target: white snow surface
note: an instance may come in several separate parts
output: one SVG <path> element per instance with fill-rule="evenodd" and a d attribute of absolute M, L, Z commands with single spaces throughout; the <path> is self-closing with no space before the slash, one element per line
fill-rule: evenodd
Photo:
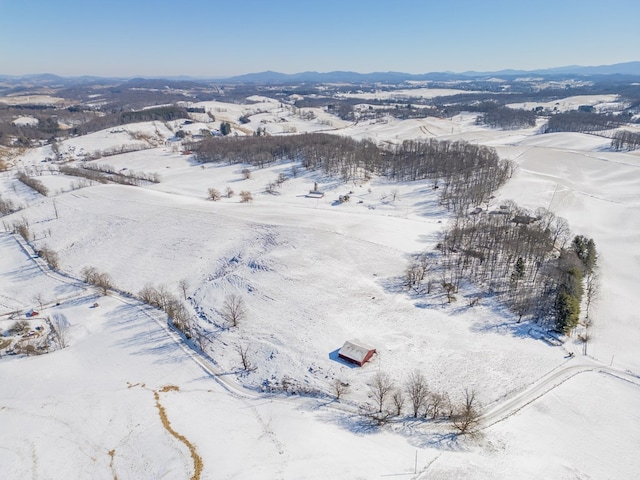
<path fill-rule="evenodd" d="M 399 285 L 410 254 L 433 249 L 448 220 L 428 182 L 391 183 L 382 179 L 346 184 L 302 170 L 294 179 L 291 163 L 252 170 L 250 180 L 243 179 L 243 165 L 198 165 L 190 156 L 173 153 L 159 141 L 174 134 L 161 124 L 137 124 L 115 133 L 105 131 L 64 142 L 73 151 L 94 151 L 142 141 L 147 149 L 100 159 L 114 168 L 161 174 L 162 182 L 143 186 L 95 185 L 71 191 L 73 180 L 43 169 L 39 178 L 52 192 L 43 198 L 15 182 L 12 171 L 0 176 L 0 194 L 17 198 L 26 208 L 2 220 L 27 219 L 35 236 L 34 247 L 48 246 L 59 253 L 61 274 L 52 272 L 11 234 L 0 234 L 0 328 L 5 331 L 15 320 L 12 311 L 33 309 L 36 295 L 46 299 L 41 316 L 64 315 L 71 325 L 68 348 L 39 356 L 0 357 L 0 461 L 4 478 L 191 478 L 195 467 L 187 446 L 163 427 L 154 392 L 174 430 L 188 440 L 202 460 L 201 478 L 365 479 L 402 474 L 414 479 L 487 478 L 636 478 L 640 473 L 636 452 L 640 439 L 640 379 L 638 296 L 640 257 L 635 252 L 640 236 L 640 155 L 608 152 L 606 139 L 582 134 L 536 135 L 537 128 L 505 132 L 474 125 L 474 115 L 347 126 L 298 117 L 275 100 L 257 96 L 250 105 L 204 102 L 218 122 L 260 110 L 243 129 L 294 123 L 296 131 L 330 130 L 340 134 L 394 143 L 410 138 L 467 139 L 490 145 L 519 165 L 515 177 L 497 194 L 496 204 L 510 198 L 526 208 L 547 207 L 568 220 L 574 233 L 594 237 L 599 253 L 601 292 L 595 307 L 594 338 L 585 357 L 573 339 L 555 347 L 489 299 L 470 309 L 466 300 L 476 292 L 468 284 L 456 304 L 448 305 L 443 297 L 410 297 Z M 431 388 L 459 398 L 466 387 L 476 391 L 490 421 L 477 439 L 455 438 L 445 426 L 417 421 L 378 428 L 366 425 L 357 413 L 357 405 L 369 401 L 367 384 L 379 370 L 401 382 L 413 368 L 424 372 Z M 189 307 L 210 331 L 205 358 L 166 325 L 166 316 L 128 297 L 150 283 L 180 295 L 178 281 L 188 282 Z M 343 341 L 358 338 L 379 352 L 365 368 L 352 368 L 334 359 Z M 243 295 L 249 315 L 237 328 L 219 328 L 221 304 L 229 293 Z M 109 273 L 119 290 L 105 297 L 77 280 L 84 265 Z M 264 386 L 289 378 L 296 395 L 270 394 Z M 206 199 L 209 187 L 235 190 L 235 196 L 212 203 Z M 264 186 L 282 172 L 290 177 L 275 196 L 264 192 Z M 340 402 L 332 398 L 331 383 L 335 378 L 352 385 Z M 242 372 L 236 345 L 247 346 L 254 370 Z M 38 165 L 46 148 L 25 153 L 19 165 Z M 320 199 L 304 198 L 315 182 L 326 195 Z M 254 202 L 242 205 L 237 195 L 242 190 L 252 191 Z M 154 140 L 136 140 L 130 132 L 144 132 Z M 337 197 L 351 192 L 351 202 L 338 204 Z"/>

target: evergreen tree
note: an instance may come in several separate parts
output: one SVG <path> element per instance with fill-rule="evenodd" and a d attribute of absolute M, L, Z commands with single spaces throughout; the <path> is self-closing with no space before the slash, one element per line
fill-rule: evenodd
<path fill-rule="evenodd" d="M 585 273 L 591 273 L 595 267 L 597 257 L 594 239 L 589 239 L 582 235 L 577 235 L 572 242 L 572 248 L 578 258 L 582 264 Z"/>
<path fill-rule="evenodd" d="M 222 135 L 226 136 L 230 134 L 231 132 L 231 124 L 228 122 L 222 122 L 220 126 L 220 131 Z"/>
<path fill-rule="evenodd" d="M 511 278 L 519 279 L 523 278 L 525 273 L 525 265 L 524 261 L 522 257 L 518 257 L 514 268 L 513 277 Z"/>
<path fill-rule="evenodd" d="M 576 327 L 578 323 L 580 310 L 580 300 L 567 292 L 564 291 L 559 293 L 557 298 L 555 308 L 556 312 L 556 329 L 566 334 Z"/>

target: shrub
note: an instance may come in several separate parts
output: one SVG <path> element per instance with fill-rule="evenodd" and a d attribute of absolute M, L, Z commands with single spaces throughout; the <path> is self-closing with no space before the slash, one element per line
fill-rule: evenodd
<path fill-rule="evenodd" d="M 221 199 L 221 195 L 219 191 L 217 189 L 213 188 L 209 188 L 208 191 L 208 198 L 213 201 L 217 201 Z"/>

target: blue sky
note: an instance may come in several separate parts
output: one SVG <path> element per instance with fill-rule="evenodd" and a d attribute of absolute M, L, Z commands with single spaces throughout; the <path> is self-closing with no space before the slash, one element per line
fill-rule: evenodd
<path fill-rule="evenodd" d="M 203 77 L 216 77 L 269 70 L 285 72 L 348 70 L 361 72 L 394 71 L 417 73 L 440 71 L 488 71 L 508 68 L 531 69 L 573 65 L 598 65 L 640 60 L 640 0 L 539 0 L 535 1 L 501 0 L 207 0 L 0 0 L 0 74 L 53 73 L 63 75 L 137 76 L 188 75 Z"/>

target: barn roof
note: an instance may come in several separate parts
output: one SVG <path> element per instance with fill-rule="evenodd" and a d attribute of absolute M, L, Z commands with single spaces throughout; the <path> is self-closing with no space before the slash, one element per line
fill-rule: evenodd
<path fill-rule="evenodd" d="M 358 362 L 363 362 L 367 354 L 371 351 L 375 351 L 375 348 L 365 344 L 355 341 L 346 341 L 338 353 L 342 356 L 347 357 Z"/>

